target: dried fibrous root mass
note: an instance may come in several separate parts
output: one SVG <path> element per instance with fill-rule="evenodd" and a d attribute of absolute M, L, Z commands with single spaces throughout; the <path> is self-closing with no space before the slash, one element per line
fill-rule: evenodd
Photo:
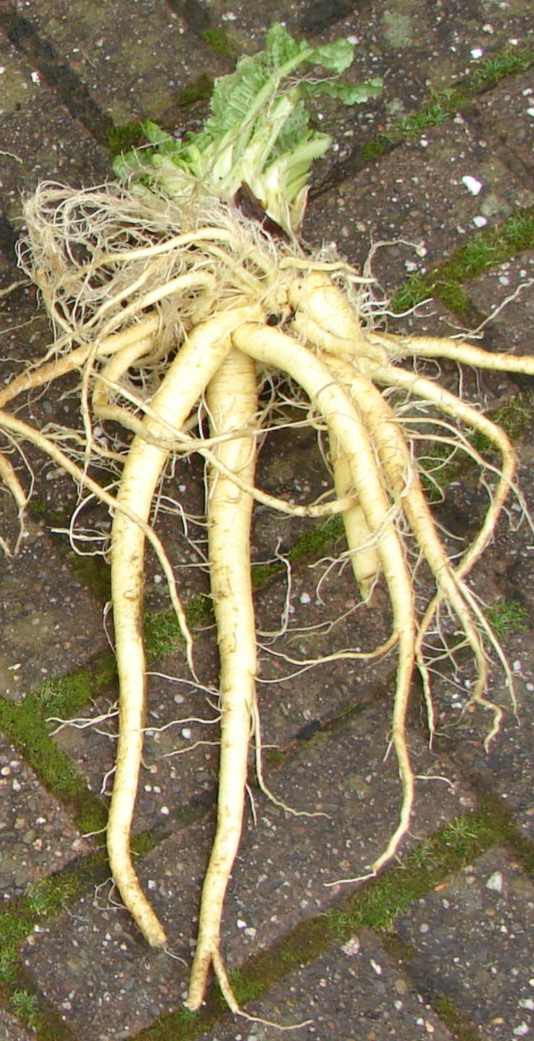
<path fill-rule="evenodd" d="M 242 828 L 250 735 L 259 718 L 255 687 L 257 647 L 250 567 L 250 525 L 255 499 L 285 513 L 313 516 L 341 513 L 355 582 L 355 599 L 369 600 L 377 582 L 383 582 L 390 598 L 393 630 L 388 641 L 373 652 L 339 653 L 352 661 L 386 652 L 397 654 L 397 679 L 392 698 L 391 739 L 397 759 L 402 791 L 398 822 L 386 847 L 370 868 L 374 874 L 395 854 L 410 825 L 415 788 L 406 723 L 414 669 L 421 672 L 431 730 L 433 725 L 431 671 L 440 652 L 454 663 L 457 647 L 469 648 L 475 669 L 470 698 L 488 712 L 487 744 L 499 732 L 503 710 L 488 693 L 490 666 L 496 658 L 505 670 L 513 706 L 512 677 L 504 655 L 466 578 L 491 540 L 508 496 L 515 493 L 515 452 L 506 434 L 478 409 L 417 370 L 417 358 L 447 358 L 481 368 L 534 374 L 534 358 L 492 353 L 456 340 L 404 336 L 383 330 L 368 284 L 330 248 L 311 256 L 299 243 L 298 228 L 306 198 L 302 177 L 278 205 L 273 187 L 287 153 L 261 155 L 269 174 L 264 197 L 259 181 L 246 188 L 257 212 L 245 217 L 242 201 L 243 175 L 226 192 L 199 180 L 198 163 L 211 138 L 200 138 L 199 152 L 185 148 L 174 165 L 167 155 L 176 145 L 154 127 L 148 131 L 162 152 L 136 182 L 77 191 L 45 183 L 26 204 L 27 245 L 21 249 L 21 264 L 38 288 L 54 327 L 54 343 L 42 359 L 0 391 L 0 427 L 8 440 L 8 452 L 0 458 L 0 474 L 22 517 L 27 496 L 12 460 L 13 447 L 28 440 L 110 508 L 113 518 L 110 546 L 115 643 L 120 683 L 118 751 L 107 834 L 110 864 L 121 897 L 150 945 L 166 946 L 165 932 L 140 885 L 129 847 L 141 757 L 146 701 L 146 667 L 142 633 L 144 552 L 147 537 L 160 558 L 186 643 L 188 661 L 194 678 L 194 648 L 172 569 L 153 525 L 157 489 L 175 459 L 198 453 L 208 470 L 206 497 L 210 577 L 220 657 L 221 744 L 217 828 L 201 899 L 198 936 L 187 1003 L 191 1010 L 200 1007 L 212 969 L 231 1008 L 238 1011 L 220 951 L 223 903 Z M 331 494 L 303 507 L 267 494 L 258 487 L 255 474 L 257 453 L 287 404 L 287 385 L 296 390 L 312 424 L 327 433 Z M 490 495 L 481 530 L 462 554 L 451 557 L 427 500 L 417 452 L 421 436 L 432 439 L 432 431 L 480 465 Z M 80 376 L 80 431 L 38 430 L 7 409 L 13 401 L 74 372 Z M 274 27 L 257 106 L 241 111 L 239 128 L 257 158 L 257 142 L 246 123 L 265 111 L 274 119 L 280 102 L 278 64 L 290 72 L 298 61 L 329 62 L 332 44 L 315 52 L 292 41 L 281 27 Z M 420 559 L 434 580 L 434 596 L 421 608 Z M 306 164 L 325 148 L 322 135 L 305 136 Z M 482 455 L 473 436 L 482 435 L 491 452 Z M 218 152 L 208 173 L 222 169 Z M 264 108 L 267 83 L 273 108 Z M 259 390 L 269 384 L 267 405 Z M 157 188 L 146 187 L 153 174 Z"/>

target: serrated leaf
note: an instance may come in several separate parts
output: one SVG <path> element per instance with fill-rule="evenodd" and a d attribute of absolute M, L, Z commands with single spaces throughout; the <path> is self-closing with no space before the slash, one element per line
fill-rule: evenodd
<path fill-rule="evenodd" d="M 342 38 L 331 43 L 319 46 L 313 49 L 310 56 L 310 62 L 320 65 L 337 75 L 345 71 L 352 63 L 354 54 L 354 46 L 346 39 Z"/>
<path fill-rule="evenodd" d="M 363 83 L 354 85 L 335 82 L 331 80 L 326 80 L 313 83 L 304 83 L 301 90 L 309 96 L 329 96 L 347 105 L 359 104 L 379 95 L 383 88 L 382 80 L 377 78 Z"/>

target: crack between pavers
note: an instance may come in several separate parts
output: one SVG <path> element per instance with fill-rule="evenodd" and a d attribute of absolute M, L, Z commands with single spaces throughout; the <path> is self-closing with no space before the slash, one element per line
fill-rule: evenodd
<path fill-rule="evenodd" d="M 32 64 L 49 86 L 54 90 L 72 118 L 82 123 L 100 145 L 107 149 L 109 134 L 113 127 L 113 122 L 110 116 L 103 112 L 92 97 L 88 89 L 69 64 L 62 61 L 55 47 L 46 38 L 42 37 L 29 20 L 25 18 L 9 5 L 0 10 L 0 27 L 11 43 L 25 58 L 30 59 Z"/>
<path fill-rule="evenodd" d="M 0 252 L 9 266 L 16 267 L 16 246 L 19 236 L 15 227 L 6 215 L 0 211 Z"/>
<path fill-rule="evenodd" d="M 426 130 L 450 121 L 458 114 L 469 115 L 478 98 L 496 88 L 501 83 L 527 71 L 534 62 L 534 52 L 531 47 L 526 47 L 524 67 L 519 67 L 486 83 L 482 81 L 479 86 L 473 85 L 469 76 L 453 82 L 449 87 L 443 87 L 436 95 L 436 101 L 440 99 L 444 118 L 440 117 L 439 122 L 430 117 L 416 129 L 416 119 L 430 109 L 433 102 L 432 96 L 423 102 L 414 113 L 394 124 L 385 132 L 369 137 L 355 145 L 347 157 L 333 166 L 325 178 L 310 189 L 310 199 L 313 200 L 332 190 L 408 142 L 412 141 Z M 500 52 L 489 53 L 484 64 L 488 66 L 504 52 Z M 480 68 L 477 74 L 480 78 Z"/>

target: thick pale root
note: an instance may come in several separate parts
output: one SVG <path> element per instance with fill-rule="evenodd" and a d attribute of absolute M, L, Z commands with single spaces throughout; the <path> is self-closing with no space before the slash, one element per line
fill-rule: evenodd
<path fill-rule="evenodd" d="M 223 990 L 231 994 L 219 950 L 223 901 L 241 835 L 246 783 L 248 748 L 255 697 L 256 658 L 256 639 L 252 598 L 250 555 L 250 528 L 253 499 L 227 476 L 211 472 L 208 506 L 208 530 L 211 588 L 217 625 L 217 635 L 220 653 L 221 747 L 220 753 L 217 828 L 202 892 L 197 942 L 186 1005 L 193 1011 L 200 1006 L 205 992 L 208 972 L 212 965 Z M 257 410 L 256 375 L 254 361 L 233 349 L 210 382 L 207 399 L 212 435 L 255 428 Z M 220 444 L 215 452 L 231 473 L 235 472 L 248 484 L 254 484 L 256 438 L 242 435 Z"/>
<path fill-rule="evenodd" d="M 359 503 L 357 502 L 343 511 L 342 517 L 348 545 L 351 547 L 351 565 L 362 599 L 367 599 L 380 572 L 380 560 L 373 536 L 367 524 L 364 511 Z M 330 447 L 336 492 L 340 500 L 353 493 L 351 468 L 344 454 L 338 447 L 336 441 L 332 438 Z"/>
<path fill-rule="evenodd" d="M 330 370 L 306 348 L 278 330 L 248 325 L 236 332 L 233 337 L 235 345 L 263 364 L 285 371 L 306 391 L 312 403 L 328 424 L 330 436 L 335 438 L 351 469 L 354 490 L 364 512 L 366 524 L 374 538 L 391 599 L 395 630 L 398 635 L 398 658 L 397 679 L 391 732 L 403 788 L 403 798 L 399 822 L 384 851 L 372 866 L 375 872 L 395 853 L 401 839 L 408 830 L 414 794 L 414 781 L 406 739 L 406 717 L 415 658 L 415 610 L 413 586 L 402 545 L 390 515 L 391 503 L 386 495 L 375 456 L 364 424 L 356 411 L 348 394 L 332 377 Z"/>
<path fill-rule="evenodd" d="M 141 888 L 131 860 L 130 836 L 141 758 L 146 695 L 145 663 L 142 624 L 144 553 L 144 533 L 137 523 L 132 523 L 127 512 L 133 511 L 147 521 L 155 489 L 169 453 L 139 436 L 134 439 L 125 464 L 117 500 L 118 508 L 113 522 L 111 560 L 116 655 L 120 686 L 120 723 L 114 782 L 107 832 L 108 853 L 113 877 L 122 898 L 149 943 L 157 947 L 165 944 L 165 935 Z M 198 327 L 178 353 L 152 402 L 152 413 L 179 429 L 231 348 L 229 336 L 234 327 L 256 311 L 245 308 L 224 313 Z M 158 436 L 160 429 L 155 418 L 146 417 L 144 423 L 148 435 Z"/>

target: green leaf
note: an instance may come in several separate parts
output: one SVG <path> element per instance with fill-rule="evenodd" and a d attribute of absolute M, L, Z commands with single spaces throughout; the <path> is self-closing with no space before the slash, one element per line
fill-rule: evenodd
<path fill-rule="evenodd" d="M 320 65 L 337 75 L 342 73 L 352 64 L 354 53 L 354 46 L 346 39 L 340 39 L 330 43 L 314 48 L 309 59 L 312 64 Z"/>
<path fill-rule="evenodd" d="M 200 183 L 206 193 L 228 201 L 232 200 L 243 183 L 247 184 L 268 214 L 291 235 L 297 231 L 303 215 L 312 162 L 326 151 L 331 139 L 311 127 L 305 103 L 306 96 L 324 94 L 348 104 L 360 103 L 377 94 L 382 84 L 376 79 L 360 85 L 337 83 L 337 77 L 349 67 L 353 57 L 353 46 L 345 39 L 314 47 L 304 40 L 295 40 L 283 25 L 275 24 L 268 31 L 264 50 L 255 55 L 241 57 L 233 73 L 216 81 L 210 105 L 210 114 L 202 130 L 179 141 L 150 121 L 142 126 L 149 145 L 122 157 L 113 167 L 119 176 L 128 178 L 142 190 L 151 189 L 186 204 L 196 194 Z M 320 68 L 326 74 L 320 79 Z"/>
<path fill-rule="evenodd" d="M 309 96 L 329 96 L 347 105 L 361 104 L 370 98 L 378 96 L 382 92 L 383 81 L 377 78 L 363 83 L 354 85 L 334 82 L 330 80 L 319 81 L 315 83 L 302 83 L 302 92 Z"/>

